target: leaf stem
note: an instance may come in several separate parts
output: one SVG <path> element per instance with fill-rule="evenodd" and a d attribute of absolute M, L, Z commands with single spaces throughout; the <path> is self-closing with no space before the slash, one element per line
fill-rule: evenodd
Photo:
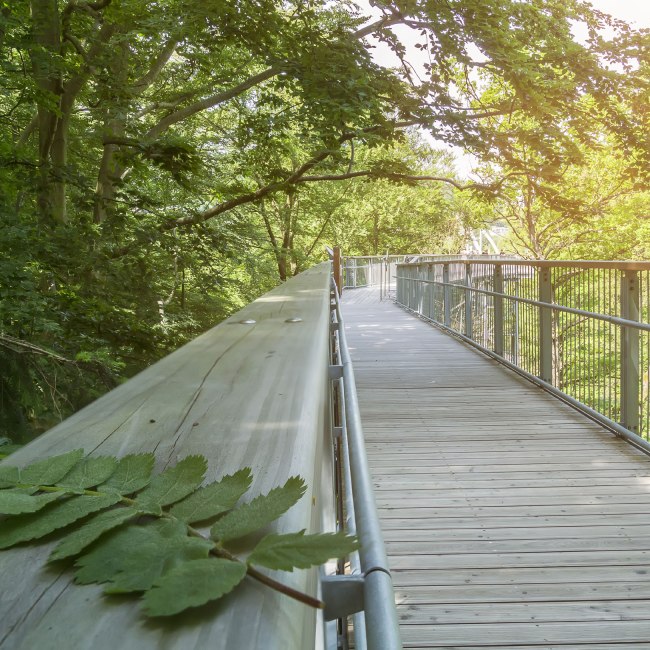
<path fill-rule="evenodd" d="M 305 593 L 290 587 L 262 573 L 250 565 L 246 565 L 247 573 L 248 576 L 289 597 L 302 603 L 317 609 L 324 609 L 325 605 L 324 602 Z M 218 557 L 243 564 L 244 563 L 212 539 L 214 545 L 210 553 Z M 208 539 L 199 531 L 187 524 L 188 532 L 193 536 Z"/>
<path fill-rule="evenodd" d="M 247 566 L 247 574 L 252 578 L 298 601 L 317 609 L 324 609 L 325 603 L 322 601 L 292 588 L 269 577 L 250 566 Z"/>

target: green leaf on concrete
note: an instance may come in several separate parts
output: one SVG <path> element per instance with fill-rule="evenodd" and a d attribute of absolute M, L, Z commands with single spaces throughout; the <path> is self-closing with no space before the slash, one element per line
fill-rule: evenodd
<path fill-rule="evenodd" d="M 188 523 L 205 521 L 231 509 L 249 488 L 252 481 L 252 476 L 250 468 L 244 468 L 231 475 L 227 475 L 219 481 L 198 489 L 183 500 L 171 508 L 170 514 Z"/>
<path fill-rule="evenodd" d="M 136 509 L 128 507 L 102 511 L 79 528 L 69 534 L 57 545 L 49 557 L 49 561 L 61 560 L 78 554 L 85 548 L 97 540 L 105 533 L 116 528 L 139 513 Z"/>
<path fill-rule="evenodd" d="M 138 496 L 138 501 L 153 503 L 162 506 L 168 505 L 179 501 L 196 490 L 203 480 L 207 467 L 207 460 L 202 456 L 188 456 L 180 461 L 173 467 L 168 468 L 160 474 L 154 477 L 151 482 Z"/>
<path fill-rule="evenodd" d="M 262 528 L 276 519 L 292 507 L 302 496 L 307 488 L 301 477 L 290 477 L 284 486 L 272 489 L 268 494 L 259 496 L 249 502 L 230 512 L 214 524 L 211 530 L 211 536 L 217 540 L 226 541 L 242 537 Z"/>
<path fill-rule="evenodd" d="M 271 534 L 262 539 L 248 558 L 248 564 L 261 565 L 274 570 L 292 571 L 295 567 L 303 569 L 322 564 L 330 559 L 347 556 L 359 548 L 358 540 L 354 537 L 348 536 L 343 533 L 334 533 L 305 535 L 305 530 L 301 532 L 281 535 Z"/>
<path fill-rule="evenodd" d="M 163 519 L 141 526 L 132 526 L 121 529 L 100 542 L 88 553 L 79 558 L 75 564 L 80 568 L 76 573 L 76 581 L 84 584 L 93 582 L 102 583 L 107 582 L 106 593 L 121 593 L 148 590 L 157 579 L 175 566 L 190 560 L 207 558 L 213 545 L 209 540 L 188 536 L 186 526 L 180 521 Z"/>
<path fill-rule="evenodd" d="M 51 493 L 32 496 L 27 492 L 20 490 L 0 490 L 0 514 L 13 515 L 36 512 L 49 503 L 59 498 L 61 495 L 57 493 Z"/>
<path fill-rule="evenodd" d="M 153 454 L 150 453 L 126 455 L 119 460 L 117 467 L 113 474 L 101 485 L 100 490 L 106 488 L 113 489 L 124 495 L 134 493 L 148 485 L 150 481 L 155 459 Z"/>
<path fill-rule="evenodd" d="M 74 496 L 65 498 L 50 504 L 40 511 L 29 514 L 24 514 L 9 518 L 2 522 L 0 529 L 0 549 L 7 548 L 19 543 L 40 538 L 56 530 L 64 527 L 90 514 L 104 509 L 116 503 L 121 498 L 116 494 L 105 494 L 98 496 Z"/>
<path fill-rule="evenodd" d="M 104 483 L 113 473 L 116 469 L 118 463 L 114 457 L 104 456 L 86 458 L 75 465 L 71 471 L 58 481 L 57 485 L 76 490 L 84 490 Z"/>
<path fill-rule="evenodd" d="M 243 580 L 246 574 L 246 566 L 242 563 L 219 558 L 190 561 L 175 568 L 158 580 L 143 598 L 145 612 L 152 617 L 174 615 L 188 608 L 202 605 L 210 601 L 218 599 L 229 592 Z"/>

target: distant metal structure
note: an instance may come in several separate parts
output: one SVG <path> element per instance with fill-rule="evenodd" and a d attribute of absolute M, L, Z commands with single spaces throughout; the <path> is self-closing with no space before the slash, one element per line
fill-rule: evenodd
<path fill-rule="evenodd" d="M 495 240 L 491 231 L 484 229 L 480 229 L 469 232 L 469 241 L 465 251 L 466 255 L 481 255 L 485 254 L 500 255 L 501 251 Z"/>

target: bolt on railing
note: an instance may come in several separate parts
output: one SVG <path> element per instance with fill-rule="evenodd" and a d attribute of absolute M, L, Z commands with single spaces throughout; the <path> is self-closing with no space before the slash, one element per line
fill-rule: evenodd
<path fill-rule="evenodd" d="M 650 262 L 636 262 L 487 260 L 449 257 L 439 260 L 397 266 L 397 303 L 452 332 L 543 386 L 639 446 L 650 451 L 650 397 L 649 393 L 650 329 L 648 309 L 650 302 Z"/>

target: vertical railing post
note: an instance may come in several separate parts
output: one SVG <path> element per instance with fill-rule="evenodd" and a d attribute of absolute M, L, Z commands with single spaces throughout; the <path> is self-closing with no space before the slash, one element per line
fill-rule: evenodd
<path fill-rule="evenodd" d="M 504 311 L 503 298 L 495 294 L 493 303 L 494 307 L 494 352 L 500 356 L 504 356 Z M 493 276 L 493 289 L 495 293 L 502 294 L 504 290 L 504 286 L 502 265 L 498 263 L 494 265 Z"/>
<path fill-rule="evenodd" d="M 553 356 L 552 315 L 551 308 L 545 307 L 539 307 L 539 378 L 552 384 Z M 539 301 L 550 304 L 552 299 L 551 269 L 547 267 L 539 268 Z"/>
<path fill-rule="evenodd" d="M 335 246 L 333 249 L 333 275 L 334 279 L 339 295 L 341 295 L 343 286 L 342 277 L 341 250 L 339 246 Z"/>
<path fill-rule="evenodd" d="M 451 327 L 451 288 L 449 285 L 450 280 L 449 265 L 450 264 L 446 263 L 443 266 L 443 298 L 444 320 L 444 325 L 447 327 Z"/>
<path fill-rule="evenodd" d="M 434 285 L 430 283 L 432 283 L 434 279 L 433 265 L 429 263 L 426 268 L 427 268 L 426 278 L 428 282 L 427 286 L 427 311 L 426 315 L 428 318 L 433 320 L 434 312 L 433 314 L 434 306 Z"/>
<path fill-rule="evenodd" d="M 633 327 L 621 326 L 621 425 L 634 432 L 639 431 L 639 330 Z M 640 296 L 638 276 L 637 271 L 624 271 L 621 280 L 621 318 L 639 322 L 639 300 Z"/>
<path fill-rule="evenodd" d="M 465 291 L 465 336 L 473 340 L 473 313 L 472 309 L 473 301 L 473 292 L 470 290 L 472 286 L 472 266 L 469 264 L 465 264 L 465 285 L 467 288 Z"/>

